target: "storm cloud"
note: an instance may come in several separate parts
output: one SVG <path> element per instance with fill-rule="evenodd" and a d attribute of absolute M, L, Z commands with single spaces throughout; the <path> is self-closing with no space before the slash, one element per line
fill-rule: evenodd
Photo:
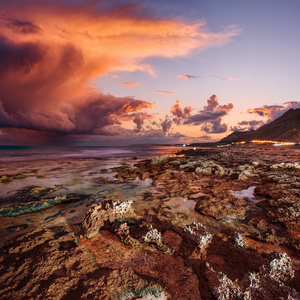
<path fill-rule="evenodd" d="M 14 0 L 0 2 L 0 102 L 0 127 L 5 128 L 15 128 L 74 135 L 79 134 L 94 134 L 107 135 L 116 133 L 110 126 L 121 126 L 123 122 L 134 122 L 136 134 L 142 129 L 144 114 L 130 118 L 130 114 L 153 108 L 153 103 L 129 97 L 117 97 L 99 92 L 94 86 L 95 79 L 105 75 L 118 76 L 114 73 L 140 71 L 155 75 L 155 70 L 143 61 L 150 57 L 164 57 L 171 58 L 189 55 L 194 50 L 224 44 L 242 31 L 237 28 L 231 28 L 219 33 L 207 32 L 204 22 L 192 24 L 172 19 L 159 19 L 141 12 L 136 5 L 125 5 L 101 9 L 105 7 L 99 1 L 88 1 L 72 4 L 68 1 L 30 1 L 30 3 Z"/>

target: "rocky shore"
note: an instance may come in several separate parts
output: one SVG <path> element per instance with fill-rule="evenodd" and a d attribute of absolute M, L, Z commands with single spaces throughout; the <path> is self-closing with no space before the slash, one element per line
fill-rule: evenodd
<path fill-rule="evenodd" d="M 27 186 L 8 196 L 2 196 L 0 210 L 0 299 L 9 299 L 186 299 L 254 299 L 300 299 L 300 149 L 296 147 L 276 148 L 260 146 L 252 147 L 241 146 L 223 149 L 213 148 L 179 151 L 174 154 L 143 159 L 132 157 L 115 167 L 101 168 L 88 172 L 89 189 L 84 191 L 81 186 L 72 190 L 71 185 L 57 185 L 51 187 Z M 18 180 L 24 180 L 35 172 L 8 174 L 0 174 L 1 189 Z M 47 174 L 35 174 L 45 180 Z M 86 160 L 86 170 L 90 169 Z"/>

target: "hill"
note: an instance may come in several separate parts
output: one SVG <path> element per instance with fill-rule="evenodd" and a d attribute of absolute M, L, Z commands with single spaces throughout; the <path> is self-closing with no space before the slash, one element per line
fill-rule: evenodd
<path fill-rule="evenodd" d="M 243 132 L 236 131 L 221 140 L 221 142 L 235 142 L 257 140 L 267 140 L 295 142 L 300 142 L 300 109 L 290 109 L 280 117 L 267 124 L 264 125 L 258 129 L 249 131 Z"/>

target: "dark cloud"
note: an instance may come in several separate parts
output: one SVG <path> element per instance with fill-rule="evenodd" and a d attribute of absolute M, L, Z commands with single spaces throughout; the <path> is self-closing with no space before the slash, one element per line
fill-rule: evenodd
<path fill-rule="evenodd" d="M 167 117 L 166 116 L 165 121 L 164 119 L 161 123 L 161 127 L 164 133 L 165 133 L 169 132 L 171 128 L 173 123 L 172 120 Z"/>
<path fill-rule="evenodd" d="M 8 18 L 6 18 L 7 24 L 7 26 L 11 28 L 14 32 L 16 32 L 20 34 L 32 34 L 39 33 L 42 31 L 40 27 L 33 23 L 29 21 L 24 21 L 16 19 Z"/>
<path fill-rule="evenodd" d="M 45 55 L 45 48 L 39 44 L 30 42 L 20 43 L 16 43 L 8 39 L 2 35 L 0 35 L 0 64 L 1 72 L 0 74 L 1 78 L 5 78 L 10 75 L 16 75 L 20 74 L 20 71 L 24 75 L 29 73 L 37 64 L 41 63 Z"/>
<path fill-rule="evenodd" d="M 292 108 L 295 109 L 300 108 L 300 101 L 289 101 L 291 102 L 286 102 L 282 105 L 266 105 L 252 109 L 248 109 L 247 112 L 251 114 L 256 114 L 263 117 L 267 117 L 269 122 L 279 117 L 285 113 L 287 111 Z"/>
<path fill-rule="evenodd" d="M 170 129 L 174 122 L 177 126 L 182 124 L 186 125 L 201 126 L 202 130 L 208 133 L 223 133 L 227 131 L 227 125 L 222 122 L 222 118 L 233 108 L 233 104 L 229 103 L 224 105 L 219 105 L 218 99 L 216 95 L 212 95 L 207 101 L 207 105 L 202 110 L 195 114 L 192 114 L 192 108 L 189 106 L 181 107 L 180 102 L 178 99 L 171 109 L 172 119 L 167 115 L 165 119 L 161 124 L 164 132 Z"/>
<path fill-rule="evenodd" d="M 74 105 L 48 112 L 46 111 L 42 113 L 38 111 L 25 112 L 20 112 L 8 114 L 0 103 L 0 127 L 10 127 L 52 131 L 64 133 L 77 134 L 101 134 L 106 135 L 110 133 L 105 127 L 112 125 L 120 125 L 122 120 L 130 119 L 135 121 L 138 128 L 146 117 L 150 119 L 151 115 L 132 115 L 132 113 L 144 109 L 150 108 L 154 105 L 145 101 L 134 99 L 130 97 L 115 97 L 109 94 L 103 94 L 99 93 L 83 103 Z"/>
<path fill-rule="evenodd" d="M 19 128 L 6 128 L 4 129 L 0 129 L 0 144 L 3 145 L 29 145 L 27 146 L 34 145 L 42 146 L 61 145 L 67 145 L 71 144 L 74 139 L 73 135 L 68 135 L 55 132 L 46 132 L 39 130 L 39 131 L 27 129 Z"/>
<path fill-rule="evenodd" d="M 199 113 L 191 116 L 186 120 L 185 120 L 184 124 L 189 124 L 196 125 L 196 126 L 201 124 L 204 122 L 211 122 L 227 114 L 226 111 L 208 111 L 204 110 Z"/>
<path fill-rule="evenodd" d="M 203 125 L 201 129 L 208 133 L 222 133 L 227 131 L 227 125 L 221 123 L 223 116 L 227 115 L 229 111 L 233 108 L 233 104 L 231 103 L 224 105 L 219 105 L 218 99 L 216 95 L 212 95 L 207 101 L 207 106 L 205 106 L 203 110 L 194 115 L 190 115 L 184 120 L 184 124 L 191 124 L 196 126 Z"/>
<path fill-rule="evenodd" d="M 198 78 L 197 76 L 189 75 L 176 75 L 176 77 L 183 78 L 186 80 L 188 80 Z"/>
<path fill-rule="evenodd" d="M 7 113 L 4 109 L 2 102 L 0 100 L 0 127 L 16 127 L 17 125 L 17 124 L 16 120 Z"/>
<path fill-rule="evenodd" d="M 218 119 L 211 121 L 207 122 L 203 125 L 202 125 L 201 129 L 206 132 L 209 133 L 222 133 L 226 132 L 228 127 L 227 124 L 223 123 L 222 125 L 221 120 L 221 118 L 218 118 Z"/>
<path fill-rule="evenodd" d="M 135 118 L 134 117 L 133 121 L 136 125 L 135 129 L 134 127 L 134 132 L 140 132 L 144 123 L 144 120 L 140 114 L 137 114 Z"/>
<path fill-rule="evenodd" d="M 212 137 L 209 135 L 203 135 L 198 138 L 200 139 L 208 141 L 206 140 L 212 140 Z"/>
<path fill-rule="evenodd" d="M 263 121 L 256 120 L 252 120 L 250 121 L 243 121 L 238 123 L 237 126 L 231 127 L 230 130 L 235 131 L 244 131 L 255 130 L 264 125 L 266 123 Z"/>

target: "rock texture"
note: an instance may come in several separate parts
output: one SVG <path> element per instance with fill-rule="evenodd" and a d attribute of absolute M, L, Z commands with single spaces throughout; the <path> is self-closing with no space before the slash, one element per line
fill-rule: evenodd
<path fill-rule="evenodd" d="M 91 180 L 96 187 L 90 195 L 82 196 L 65 193 L 68 202 L 55 203 L 50 207 L 39 207 L 39 211 L 30 211 L 14 216 L 2 214 L 0 220 L 3 242 L 0 251 L 0 299 L 194 299 L 253 299 L 299 299 L 300 259 L 300 222 L 300 190 L 299 149 L 284 149 L 276 153 L 269 148 L 258 147 L 254 148 L 237 147 L 224 150 L 214 148 L 184 151 L 174 155 L 141 160 L 102 172 L 109 180 L 94 180 L 95 176 L 91 173 Z M 54 197 L 49 190 L 38 189 L 31 187 L 18 193 L 19 200 L 12 203 L 6 202 L 2 210 L 23 208 L 21 199 L 28 197 L 28 203 L 41 203 Z"/>

